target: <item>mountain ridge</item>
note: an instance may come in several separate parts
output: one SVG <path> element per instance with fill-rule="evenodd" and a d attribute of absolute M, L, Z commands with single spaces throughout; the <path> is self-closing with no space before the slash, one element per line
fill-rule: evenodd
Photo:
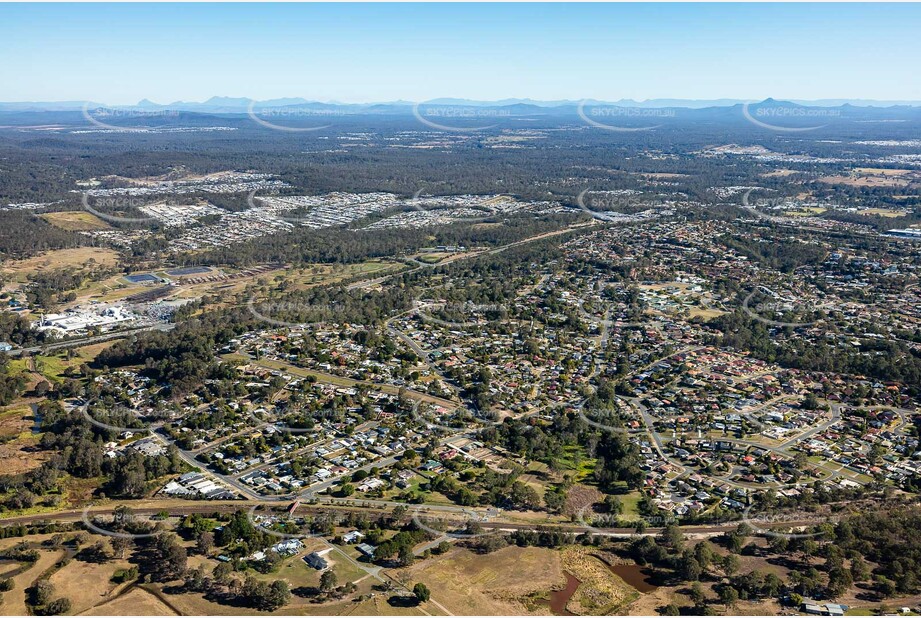
<path fill-rule="evenodd" d="M 517 112 L 531 109 L 538 111 L 577 109 L 581 106 L 609 106 L 621 108 L 700 110 L 710 108 L 731 108 L 749 103 L 758 106 L 767 104 L 830 108 L 841 107 L 877 108 L 906 107 L 921 107 L 921 101 L 892 101 L 865 99 L 828 99 L 812 100 L 768 98 L 759 102 L 740 99 L 650 99 L 639 101 L 628 99 L 605 101 L 593 99 L 544 101 L 525 98 L 510 98 L 491 101 L 457 98 L 441 98 L 419 103 L 402 100 L 361 103 L 310 100 L 302 97 L 291 97 L 263 100 L 257 100 L 246 97 L 213 96 L 204 101 L 175 101 L 163 104 L 145 98 L 132 105 L 108 105 L 101 103 L 69 100 L 61 101 L 42 101 L 0 102 L 0 111 L 58 111 L 81 110 L 86 106 L 93 108 L 106 107 L 123 110 L 169 110 L 214 113 L 247 113 L 251 105 L 256 109 L 281 108 L 338 109 L 357 112 L 372 110 L 412 111 L 415 107 L 452 106 L 471 108 L 516 108 Z"/>

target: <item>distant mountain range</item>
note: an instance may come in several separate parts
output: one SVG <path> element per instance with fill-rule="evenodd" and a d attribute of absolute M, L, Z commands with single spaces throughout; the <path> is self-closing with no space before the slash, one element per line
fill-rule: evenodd
<path fill-rule="evenodd" d="M 93 109 L 104 108 L 144 111 L 169 110 L 216 114 L 234 114 L 247 113 L 251 105 L 256 109 L 311 109 L 352 113 L 411 113 L 415 103 L 408 101 L 361 103 L 320 102 L 298 97 L 258 101 L 243 97 L 214 97 L 202 102 L 178 101 L 162 105 L 145 98 L 134 105 L 107 105 L 103 103 L 79 101 L 31 102 L 0 102 L 0 111 L 13 112 L 69 111 L 81 110 L 86 106 Z M 423 102 L 422 106 L 455 106 L 459 107 L 501 109 L 516 113 L 536 112 L 541 113 L 573 113 L 582 104 L 589 107 L 602 105 L 624 108 L 660 108 L 683 109 L 731 108 L 748 103 L 759 106 L 769 104 L 828 108 L 849 107 L 872 108 L 906 107 L 921 107 L 921 101 L 900 101 L 857 99 L 788 100 L 779 102 L 771 99 L 756 103 L 739 99 L 694 100 L 690 99 L 653 99 L 641 101 L 626 99 L 615 101 L 585 100 L 565 100 L 547 101 L 527 99 L 509 99 L 486 101 L 455 98 L 441 98 Z"/>

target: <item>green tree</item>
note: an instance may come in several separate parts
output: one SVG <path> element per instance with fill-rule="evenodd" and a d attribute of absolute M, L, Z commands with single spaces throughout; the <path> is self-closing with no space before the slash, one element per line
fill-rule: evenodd
<path fill-rule="evenodd" d="M 413 593 L 419 603 L 423 603 L 428 601 L 430 597 L 430 591 L 427 586 L 423 583 L 420 582 L 415 584 L 413 588 Z"/>
<path fill-rule="evenodd" d="M 197 551 L 203 555 L 208 555 L 214 547 L 214 535 L 209 531 L 203 531 L 198 537 L 196 544 Z"/>
<path fill-rule="evenodd" d="M 398 559 L 399 565 L 403 567 L 412 565 L 415 559 L 415 557 L 411 546 L 407 545 L 402 545 L 399 550 Z"/>
<path fill-rule="evenodd" d="M 697 559 L 689 552 L 685 552 L 682 557 L 679 563 L 679 571 L 683 580 L 691 582 L 699 580 L 702 573 L 701 567 Z"/>
<path fill-rule="evenodd" d="M 337 583 L 337 578 L 335 574 L 331 570 L 327 570 L 321 575 L 319 587 L 321 591 L 327 593 L 331 591 L 336 587 Z"/>
<path fill-rule="evenodd" d="M 739 557 L 733 554 L 729 554 L 722 559 L 722 568 L 725 574 L 730 577 L 738 571 L 740 564 Z"/>
<path fill-rule="evenodd" d="M 288 584 L 285 580 L 278 579 L 270 583 L 264 606 L 268 611 L 274 611 L 287 605 L 290 601 L 291 595 Z"/>
<path fill-rule="evenodd" d="M 728 608 L 733 608 L 739 599 L 739 593 L 733 586 L 723 586 L 720 590 L 719 594 L 720 596 L 720 601 Z"/>

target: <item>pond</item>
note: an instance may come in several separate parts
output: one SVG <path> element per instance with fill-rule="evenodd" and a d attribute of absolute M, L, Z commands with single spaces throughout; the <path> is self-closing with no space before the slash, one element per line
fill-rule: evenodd
<path fill-rule="evenodd" d="M 550 595 L 549 600 L 540 601 L 542 605 L 548 605 L 551 611 L 555 615 L 571 616 L 575 615 L 566 609 L 567 604 L 578 588 L 581 582 L 575 577 L 568 572 L 564 572 L 566 579 L 566 584 L 563 589 L 550 591 Z"/>
<path fill-rule="evenodd" d="M 33 434 L 38 434 L 42 433 L 41 428 L 42 420 L 41 416 L 38 412 L 38 404 L 36 403 L 29 404 L 33 414 L 33 419 L 34 421 L 32 431 Z"/>
<path fill-rule="evenodd" d="M 614 565 L 608 565 L 609 569 L 626 583 L 641 593 L 651 592 L 657 589 L 657 586 L 651 583 L 652 579 L 649 569 L 636 564 L 618 564 Z"/>

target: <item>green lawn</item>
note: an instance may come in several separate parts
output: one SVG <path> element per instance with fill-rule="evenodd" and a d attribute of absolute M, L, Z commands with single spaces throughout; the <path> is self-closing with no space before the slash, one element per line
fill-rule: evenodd
<path fill-rule="evenodd" d="M 639 491 L 632 491 L 629 493 L 618 496 L 623 506 L 622 518 L 628 520 L 636 520 L 640 518 L 638 506 L 642 497 Z"/>
<path fill-rule="evenodd" d="M 48 381 L 57 382 L 63 380 L 63 375 L 68 366 L 81 362 L 76 360 L 70 361 L 60 356 L 37 356 L 32 359 L 35 367 Z"/>
<path fill-rule="evenodd" d="M 557 468 L 564 471 L 575 471 L 574 482 L 581 482 L 594 472 L 597 460 L 587 457 L 584 450 L 581 446 L 572 445 L 564 447 L 564 454 L 557 462 Z"/>
<path fill-rule="evenodd" d="M 264 574 L 253 572 L 254 577 L 268 581 L 273 581 L 277 579 L 286 579 L 292 588 L 305 587 L 318 587 L 320 580 L 321 572 L 308 566 L 302 558 L 309 552 L 302 552 L 283 561 L 278 570 L 273 573 Z M 366 572 L 353 564 L 342 554 L 338 547 L 324 556 L 333 563 L 332 571 L 336 576 L 340 585 L 350 581 L 355 581 L 365 576 Z"/>

